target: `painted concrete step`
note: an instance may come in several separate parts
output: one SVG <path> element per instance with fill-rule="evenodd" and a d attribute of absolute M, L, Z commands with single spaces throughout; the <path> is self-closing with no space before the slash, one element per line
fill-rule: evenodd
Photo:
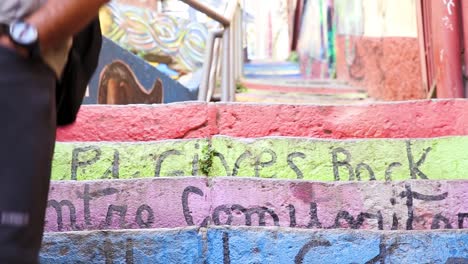
<path fill-rule="evenodd" d="M 382 232 L 333 230 L 322 231 L 299 230 L 284 228 L 229 228 L 222 227 L 203 229 L 191 228 L 167 230 L 136 230 L 58 233 L 45 234 L 41 256 L 41 264 L 68 263 L 160 263 L 169 264 L 202 263 L 224 264 L 265 263 L 299 264 L 304 263 L 337 263 L 341 264 L 362 263 L 408 263 L 461 264 L 468 263 L 468 231 Z"/>
<path fill-rule="evenodd" d="M 147 177 L 204 175 L 200 167 L 205 165 L 204 154 L 209 152 L 209 140 L 205 139 L 191 139 L 189 140 L 168 140 L 152 142 L 93 142 L 65 143 L 59 142 L 56 144 L 52 172 L 52 180 L 84 180 L 107 179 L 126 179 Z"/>
<path fill-rule="evenodd" d="M 365 93 L 365 89 L 355 87 L 338 80 L 330 80 L 325 79 L 321 80 L 296 79 L 276 78 L 269 79 L 245 79 L 241 80 L 242 84 L 246 86 L 248 89 L 283 92 L 288 93 L 301 93 L 324 94 L 342 94 Z"/>
<path fill-rule="evenodd" d="M 307 92 L 309 91 L 293 92 L 256 89 L 249 88 L 247 91 L 236 94 L 236 102 L 246 102 L 269 103 L 314 104 L 318 105 L 341 104 L 360 104 L 374 102 L 376 101 L 368 97 L 366 93 L 352 92 L 348 93 L 330 90 L 317 90 L 315 94 L 313 91 Z"/>
<path fill-rule="evenodd" d="M 242 104 L 238 103 L 224 104 L 185 103 L 181 104 L 125 106 L 83 106 L 79 115 L 77 123 L 72 126 L 59 129 L 57 136 L 58 141 L 151 141 L 165 139 L 198 138 L 208 138 L 217 134 L 240 137 L 288 136 L 328 138 L 423 138 L 456 135 L 468 135 L 468 114 L 468 100 L 439 100 L 437 101 L 414 101 L 394 103 L 380 103 L 360 105 L 330 105 L 326 106 L 310 105 L 262 104 Z"/>
<path fill-rule="evenodd" d="M 328 181 L 355 181 L 429 179 L 434 180 L 467 179 L 468 163 L 468 136 L 421 139 L 384 139 L 332 140 L 304 138 L 271 137 L 267 138 L 245 139 L 222 136 L 215 136 L 210 139 L 171 140 L 150 142 L 129 142 L 125 143 L 105 142 L 57 143 L 53 167 L 52 179 L 59 180 L 127 179 L 145 177 L 193 176 L 207 175 L 211 177 L 224 176 L 297 179 Z"/>
<path fill-rule="evenodd" d="M 174 227 L 226 225 L 239 226 L 271 226 L 292 227 L 306 229 L 334 229 L 338 228 L 380 230 L 468 229 L 468 181 L 429 181 L 425 180 L 396 182 L 334 182 L 330 183 L 303 181 L 240 179 L 229 177 L 211 179 L 204 177 L 181 177 L 177 178 L 142 179 L 138 180 L 72 181 L 52 182 L 46 216 L 46 232 L 109 229 L 173 228 Z"/>

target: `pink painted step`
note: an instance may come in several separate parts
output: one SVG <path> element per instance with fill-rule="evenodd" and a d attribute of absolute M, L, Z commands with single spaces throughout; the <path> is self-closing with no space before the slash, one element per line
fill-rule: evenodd
<path fill-rule="evenodd" d="M 330 105 L 326 106 L 310 105 L 223 103 L 185 103 L 158 105 L 108 106 L 101 105 L 83 106 L 76 124 L 58 130 L 57 141 L 147 141 L 167 139 L 196 138 L 204 138 L 216 135 L 225 135 L 239 137 L 290 136 L 342 139 L 351 138 L 424 138 L 468 134 L 468 100 L 424 100 L 389 103 L 376 103 L 361 105 Z"/>

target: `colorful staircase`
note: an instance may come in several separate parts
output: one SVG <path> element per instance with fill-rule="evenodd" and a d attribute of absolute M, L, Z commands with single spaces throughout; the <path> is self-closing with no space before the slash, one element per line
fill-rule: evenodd
<path fill-rule="evenodd" d="M 442 100 L 352 105 L 318 105 L 193 103 L 128 106 L 84 106 L 75 125 L 59 130 L 47 214 L 46 232 L 40 263 L 343 263 L 468 263 L 468 182 L 466 178 L 468 159 L 464 145 L 468 145 L 467 114 L 468 100 Z"/>

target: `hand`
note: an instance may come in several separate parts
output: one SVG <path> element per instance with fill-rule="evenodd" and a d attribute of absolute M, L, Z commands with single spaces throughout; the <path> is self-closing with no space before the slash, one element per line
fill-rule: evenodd
<path fill-rule="evenodd" d="M 4 35 L 5 36 L 0 36 L 0 46 L 10 49 L 18 53 L 18 55 L 22 56 L 22 57 L 26 58 L 28 57 L 28 53 L 27 49 L 19 47 L 14 44 L 9 37 Z"/>

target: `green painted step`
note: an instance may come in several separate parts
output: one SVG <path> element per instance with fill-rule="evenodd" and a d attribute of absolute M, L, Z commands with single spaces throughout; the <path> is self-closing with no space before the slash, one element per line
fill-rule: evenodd
<path fill-rule="evenodd" d="M 194 175 L 251 177 L 287 179 L 300 179 L 324 181 L 387 180 L 429 179 L 434 180 L 467 179 L 468 165 L 468 155 L 465 150 L 468 146 L 468 136 L 424 139 L 371 139 L 349 140 L 328 140 L 304 138 L 273 137 L 253 139 L 234 138 L 222 136 L 216 136 L 211 139 L 174 140 L 138 143 L 57 143 L 52 176 L 53 180 L 80 180 L 153 177 L 188 176 Z"/>
<path fill-rule="evenodd" d="M 52 171 L 52 180 L 85 180 L 108 179 L 124 179 L 167 176 L 196 176 L 201 175 L 199 165 L 204 152 L 207 152 L 209 147 L 207 139 L 197 139 L 193 140 L 169 140 L 153 142 L 131 143 L 94 142 L 80 143 L 57 143 L 56 145 Z"/>

